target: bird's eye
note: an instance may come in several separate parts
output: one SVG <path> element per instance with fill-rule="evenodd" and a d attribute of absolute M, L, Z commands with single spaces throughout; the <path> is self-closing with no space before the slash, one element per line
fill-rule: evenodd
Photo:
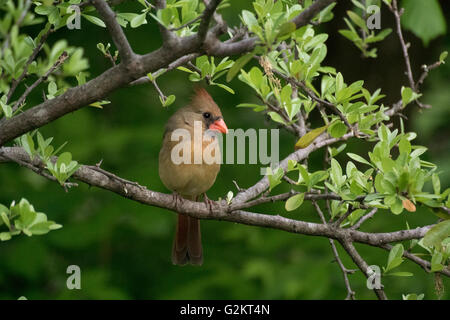
<path fill-rule="evenodd" d="M 204 112 L 206 113 L 203 113 L 203 117 L 206 119 L 210 118 L 211 116 L 212 115 L 208 112 Z"/>

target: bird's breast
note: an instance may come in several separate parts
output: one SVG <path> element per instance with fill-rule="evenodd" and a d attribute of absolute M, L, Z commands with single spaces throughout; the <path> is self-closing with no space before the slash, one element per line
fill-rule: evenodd
<path fill-rule="evenodd" d="M 221 156 L 218 139 L 205 137 L 202 139 L 186 139 L 178 141 L 171 141 L 170 134 L 166 134 L 159 156 L 159 173 L 162 181 L 167 188 L 182 195 L 197 196 L 207 191 L 214 183 L 217 175 L 220 169 Z"/>

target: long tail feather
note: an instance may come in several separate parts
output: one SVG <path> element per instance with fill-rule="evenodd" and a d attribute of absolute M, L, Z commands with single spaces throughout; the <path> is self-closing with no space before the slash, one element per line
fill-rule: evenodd
<path fill-rule="evenodd" d="M 172 249 L 172 263 L 176 265 L 185 265 L 189 260 L 187 248 L 188 230 L 189 224 L 188 219 L 189 217 L 184 215 L 178 214 L 177 219 L 177 223 L 175 236 Z"/>
<path fill-rule="evenodd" d="M 200 220 L 195 218 L 180 214 L 178 214 L 176 230 L 175 236 L 172 249 L 172 263 L 176 265 L 183 265 L 188 264 L 197 265 L 202 265 L 203 261 L 203 254 L 201 238 Z"/>
<path fill-rule="evenodd" d="M 201 239 L 200 220 L 196 218 L 188 217 L 188 236 L 187 243 L 189 259 L 191 264 L 196 265 L 202 265 L 203 261 L 203 253 Z"/>

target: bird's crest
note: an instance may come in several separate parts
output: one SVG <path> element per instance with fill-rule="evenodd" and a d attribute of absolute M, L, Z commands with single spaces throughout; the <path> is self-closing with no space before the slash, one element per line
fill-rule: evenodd
<path fill-rule="evenodd" d="M 197 86 L 195 87 L 194 88 L 194 94 L 192 100 L 198 100 L 204 102 L 214 102 L 211 96 L 203 87 Z"/>

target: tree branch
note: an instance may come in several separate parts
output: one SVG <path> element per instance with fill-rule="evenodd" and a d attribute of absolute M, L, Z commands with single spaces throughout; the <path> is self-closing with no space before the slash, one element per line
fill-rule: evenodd
<path fill-rule="evenodd" d="M 45 171 L 44 168 L 37 166 L 33 165 L 32 160 L 30 164 L 30 162 L 25 161 L 21 159 L 12 157 L 5 152 L 1 147 L 0 150 L 0 156 L 11 161 L 16 163 L 23 167 L 27 168 L 53 182 L 57 182 L 59 184 L 58 180 L 53 176 Z M 62 185 L 65 191 L 67 192 L 69 187 L 76 187 L 79 185 L 76 183 L 67 182 Z"/>
<path fill-rule="evenodd" d="M 205 50 L 208 54 L 219 56 L 226 54 L 242 54 L 255 46 L 256 38 L 245 39 L 234 43 L 222 43 L 216 36 L 216 30 L 210 30 L 206 39 L 204 47 L 198 43 L 198 35 L 180 38 L 176 37 L 173 41 L 166 43 L 160 48 L 143 56 L 135 54 L 128 65 L 120 64 L 111 68 L 83 85 L 69 89 L 63 94 L 53 99 L 48 100 L 9 119 L 0 125 L 0 146 L 25 133 L 51 122 L 68 113 L 72 112 L 101 99 L 117 89 L 128 85 L 133 81 L 144 76 L 150 72 L 154 72 L 169 65 L 181 57 L 191 54 L 202 54 Z M 126 58 L 131 51 L 127 50 L 126 40 L 122 30 L 113 17 L 114 13 L 104 1 L 92 0 L 98 7 L 99 13 L 104 15 L 105 23 L 113 31 L 111 35 L 124 52 Z M 338 0 L 319 0 L 314 3 L 313 9 L 305 10 L 299 15 L 297 27 L 307 23 L 306 17 L 313 17 L 312 13 L 316 14 L 328 4 Z"/>
<path fill-rule="evenodd" d="M 201 45 L 204 41 L 207 35 L 211 19 L 212 18 L 217 7 L 220 3 L 223 0 L 207 0 L 209 1 L 205 1 L 205 8 L 202 14 L 202 20 L 201 20 L 197 34 L 198 40 Z"/>
<path fill-rule="evenodd" d="M 371 276 L 368 271 L 369 266 L 365 260 L 361 257 L 356 249 L 352 243 L 352 242 L 343 240 L 345 241 L 341 241 L 341 244 L 361 271 L 362 271 L 364 275 L 368 278 Z M 387 300 L 387 297 L 382 288 L 376 289 L 378 288 L 373 289 L 379 300 Z"/>
<path fill-rule="evenodd" d="M 424 269 L 427 273 L 431 273 L 431 263 L 418 257 L 412 253 L 409 252 L 405 250 L 402 256 L 412 261 L 417 264 Z M 450 267 L 449 269 L 448 267 L 438 272 L 449 277 L 450 277 Z M 385 245 L 380 245 L 379 247 L 389 251 L 393 248 L 393 246 L 388 244 L 383 244 Z"/>
<path fill-rule="evenodd" d="M 203 202 L 196 202 L 183 199 L 181 205 L 174 202 L 172 195 L 162 193 L 150 190 L 134 182 L 120 178 L 113 174 L 91 166 L 82 165 L 72 176 L 75 180 L 113 192 L 126 198 L 151 206 L 156 206 L 201 219 L 209 219 L 226 221 L 281 230 L 288 232 L 314 236 L 320 236 L 335 239 L 340 241 L 349 240 L 375 246 L 379 246 L 393 242 L 422 238 L 432 225 L 414 229 L 385 233 L 371 233 L 337 227 L 331 224 L 326 225 L 296 220 L 276 215 L 256 213 L 234 209 L 224 201 L 212 201 L 211 207 Z M 9 162 L 13 159 L 29 163 L 38 168 L 44 168 L 44 163 L 36 157 L 32 160 L 22 147 L 2 147 L 0 154 L 0 162 Z M 235 198 L 232 203 L 237 203 Z"/>
<path fill-rule="evenodd" d="M 315 142 L 303 149 L 300 149 L 290 155 L 280 162 L 279 167 L 285 171 L 288 165 L 289 160 L 295 160 L 299 162 L 307 158 L 310 153 L 323 147 L 334 143 L 338 141 L 344 141 L 354 136 L 353 132 L 349 132 L 342 137 L 337 139 L 335 138 L 327 139 L 328 134 L 323 134 L 316 139 Z M 254 185 L 242 192 L 238 193 L 234 199 L 238 202 L 246 202 L 254 198 L 262 193 L 269 188 L 269 181 L 267 177 L 264 177 Z"/>

